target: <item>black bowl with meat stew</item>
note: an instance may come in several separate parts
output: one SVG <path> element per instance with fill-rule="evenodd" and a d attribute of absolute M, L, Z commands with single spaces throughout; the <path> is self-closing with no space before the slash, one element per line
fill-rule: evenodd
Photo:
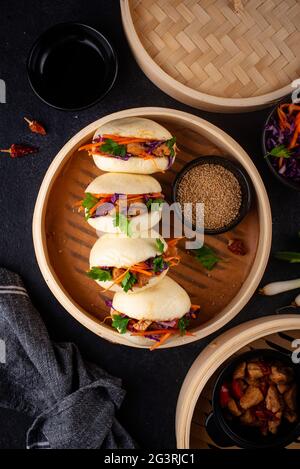
<path fill-rule="evenodd" d="M 221 447 L 236 446 L 247 449 L 284 447 L 296 440 L 300 433 L 299 417 L 300 413 L 300 398 L 299 394 L 300 378 L 300 364 L 293 364 L 291 354 L 269 349 L 257 349 L 240 355 L 228 363 L 218 376 L 213 390 L 212 403 L 213 411 L 206 419 L 206 428 L 209 435 L 216 444 Z"/>

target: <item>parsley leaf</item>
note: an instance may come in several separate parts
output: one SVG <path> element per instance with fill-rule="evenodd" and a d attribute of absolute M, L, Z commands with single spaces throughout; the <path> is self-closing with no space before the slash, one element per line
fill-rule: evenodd
<path fill-rule="evenodd" d="M 165 200 L 161 198 L 158 198 L 154 199 L 150 198 L 146 203 L 148 210 L 150 209 L 155 210 L 159 210 L 161 205 L 165 202 Z"/>
<path fill-rule="evenodd" d="M 127 272 L 123 279 L 121 283 L 123 289 L 127 294 L 128 290 L 131 290 L 134 285 L 137 281 L 137 276 L 130 272 Z"/>
<path fill-rule="evenodd" d="M 220 259 L 221 258 L 218 258 L 213 249 L 205 245 L 202 246 L 202 247 L 195 250 L 196 258 L 207 270 L 211 270 Z"/>
<path fill-rule="evenodd" d="M 87 276 L 94 280 L 105 281 L 111 280 L 112 278 L 111 272 L 108 270 L 104 270 L 98 267 L 92 267 L 88 273 L 87 271 Z"/>
<path fill-rule="evenodd" d="M 183 317 L 178 321 L 178 329 L 179 329 L 181 334 L 184 335 L 186 332 L 186 330 L 189 324 L 189 320 L 187 318 Z"/>
<path fill-rule="evenodd" d="M 159 252 L 162 253 L 164 252 L 164 243 L 160 240 L 162 239 L 157 238 L 156 241 L 156 247 Z"/>
<path fill-rule="evenodd" d="M 165 142 L 165 143 L 169 149 L 170 151 L 170 156 L 173 157 L 175 156 L 175 153 L 174 146 L 176 142 L 176 137 L 172 137 L 172 138 L 166 141 Z"/>
<path fill-rule="evenodd" d="M 273 148 L 270 152 L 265 155 L 265 157 L 271 156 L 281 158 L 290 158 L 291 154 L 292 154 L 291 151 L 282 144 L 278 146 Z"/>
<path fill-rule="evenodd" d="M 132 226 L 130 222 L 127 217 L 124 214 L 117 212 L 113 220 L 113 226 L 115 227 L 119 227 L 121 232 L 125 233 L 127 236 L 131 237 L 132 235 Z"/>
<path fill-rule="evenodd" d="M 122 334 L 126 333 L 127 327 L 129 320 L 129 318 L 123 317 L 121 315 L 115 314 L 112 317 L 112 327 L 113 327 L 118 330 L 119 333 Z"/>
<path fill-rule="evenodd" d="M 95 206 L 98 201 L 99 200 L 90 193 L 86 193 L 85 196 L 85 197 L 82 202 L 82 206 L 86 209 L 86 213 L 85 217 L 86 219 L 90 218 L 90 215 L 89 210 L 93 207 Z"/>
<path fill-rule="evenodd" d="M 158 256 L 153 259 L 153 270 L 155 273 L 163 270 L 165 266 L 165 264 L 164 260 L 162 256 Z"/>
<path fill-rule="evenodd" d="M 101 152 L 107 153 L 111 155 L 116 156 L 125 157 L 127 152 L 127 148 L 126 145 L 119 144 L 113 140 L 111 139 L 107 139 L 103 145 L 101 147 Z"/>

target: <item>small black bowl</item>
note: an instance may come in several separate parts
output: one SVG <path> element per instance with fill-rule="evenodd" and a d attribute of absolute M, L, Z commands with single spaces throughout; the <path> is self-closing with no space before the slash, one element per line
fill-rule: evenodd
<path fill-rule="evenodd" d="M 222 166 L 233 174 L 240 184 L 242 196 L 241 206 L 238 214 L 234 220 L 229 224 L 217 229 L 208 229 L 204 228 L 204 233 L 212 235 L 226 232 L 238 225 L 248 212 L 251 206 L 252 198 L 252 183 L 245 169 L 238 163 L 224 157 L 208 155 L 209 156 L 202 156 L 193 160 L 183 167 L 183 168 L 177 175 L 174 181 L 172 189 L 172 194 L 173 202 L 177 202 L 177 194 L 179 185 L 184 175 L 194 167 L 204 164 L 213 164 Z M 185 219 L 184 224 L 195 231 L 197 228 Z M 182 213 L 176 204 L 175 211 L 180 218 L 182 217 Z"/>
<path fill-rule="evenodd" d="M 266 129 L 273 117 L 276 112 L 279 105 L 286 103 L 292 103 L 291 95 L 287 96 L 277 103 L 275 107 L 273 107 L 267 119 L 263 130 L 262 137 L 262 149 L 264 157 L 268 152 L 266 145 L 266 135 L 267 131 Z M 270 157 L 265 157 L 268 166 L 275 177 L 282 183 L 286 186 L 300 192 L 300 182 L 297 182 L 280 175 L 276 170 L 272 164 Z"/>
<path fill-rule="evenodd" d="M 27 62 L 27 71 L 30 84 L 37 96 L 52 107 L 64 110 L 81 110 L 93 105 L 103 98 L 112 87 L 116 79 L 118 67 L 116 55 L 110 43 L 100 32 L 89 26 L 78 23 L 62 23 L 54 26 L 43 33 L 34 44 L 29 54 Z"/>
<path fill-rule="evenodd" d="M 293 442 L 300 434 L 300 425 L 299 421 L 292 424 L 285 421 L 280 426 L 276 435 L 262 436 L 258 429 L 250 427 L 244 426 L 235 419 L 230 421 L 225 417 L 223 408 L 221 407 L 219 397 L 222 384 L 230 379 L 237 365 L 243 361 L 255 358 L 260 358 L 269 361 L 278 361 L 293 369 L 295 374 L 295 381 L 298 386 L 298 408 L 300 403 L 300 395 L 299 391 L 300 381 L 300 364 L 297 365 L 292 362 L 290 352 L 285 353 L 270 349 L 257 349 L 242 354 L 227 363 L 218 376 L 215 383 L 212 396 L 212 412 L 208 416 L 205 423 L 206 429 L 209 435 L 216 444 L 221 447 L 237 446 L 246 449 L 254 449 L 283 448 Z"/>

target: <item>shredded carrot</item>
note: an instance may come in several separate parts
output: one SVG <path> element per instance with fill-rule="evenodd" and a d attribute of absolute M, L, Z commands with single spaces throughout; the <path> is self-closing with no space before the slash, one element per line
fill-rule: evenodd
<path fill-rule="evenodd" d="M 88 150 L 92 150 L 97 148 L 98 147 L 102 145 L 102 142 L 98 142 L 100 143 L 92 143 L 84 145 L 77 150 L 79 151 Z"/>
<path fill-rule="evenodd" d="M 129 267 L 127 270 L 116 279 L 114 281 L 110 286 L 105 289 L 102 290 L 102 292 L 108 291 L 113 285 L 120 283 L 127 273 L 130 269 Z"/>
<path fill-rule="evenodd" d="M 167 332 L 169 333 L 167 333 L 161 338 L 159 342 L 157 342 L 150 347 L 150 351 L 153 351 L 154 350 L 163 344 L 171 335 L 171 333 Z"/>
<path fill-rule="evenodd" d="M 130 271 L 146 275 L 147 276 L 151 277 L 154 275 L 151 272 L 141 269 L 135 267 L 131 267 L 130 270 Z"/>
<path fill-rule="evenodd" d="M 282 105 L 277 108 L 278 118 L 279 116 L 279 122 L 281 130 L 285 129 L 286 128 L 290 129 L 291 127 L 287 119 L 287 117 L 284 111 L 282 110 L 287 106 Z"/>
<path fill-rule="evenodd" d="M 103 198 L 96 203 L 90 210 L 89 208 L 89 214 L 92 215 L 96 210 L 99 206 L 103 204 L 109 200 L 110 200 L 110 197 L 105 198 L 107 199 Z"/>
<path fill-rule="evenodd" d="M 200 309 L 200 305 L 196 305 L 192 304 L 191 307 L 192 310 L 196 310 Z"/>
<path fill-rule="evenodd" d="M 104 134 L 102 137 L 105 139 L 109 139 L 122 142 L 123 144 L 123 141 L 130 141 L 138 143 L 139 142 L 146 142 L 156 140 L 154 139 L 149 138 L 131 137 L 127 136 L 123 136 L 108 134 Z"/>
<path fill-rule="evenodd" d="M 135 196 L 128 196 L 127 194 L 127 197 L 128 201 L 132 202 L 133 201 L 141 199 L 142 197 L 141 195 Z"/>
<path fill-rule="evenodd" d="M 171 266 L 175 265 L 174 266 L 179 264 L 180 262 L 180 257 L 178 256 L 172 256 L 170 257 L 166 257 L 163 259 L 167 262 L 169 262 L 173 265 Z"/>
<path fill-rule="evenodd" d="M 144 270 L 146 269 L 150 269 L 150 268 L 146 262 L 140 262 L 136 264 L 135 263 L 134 267 L 138 267 L 144 269 Z"/>
<path fill-rule="evenodd" d="M 182 239 L 184 238 L 182 237 L 178 238 L 176 238 L 168 240 L 167 243 L 169 247 L 171 247 L 176 246 L 178 242 Z"/>
<path fill-rule="evenodd" d="M 114 194 L 103 194 L 99 193 L 101 194 L 91 194 L 96 198 L 107 198 L 112 196 Z"/>
<path fill-rule="evenodd" d="M 296 147 L 297 145 L 297 141 L 300 134 L 300 112 L 299 112 L 295 120 L 295 129 L 292 140 L 291 141 L 289 147 L 289 149 L 292 149 Z"/>
<path fill-rule="evenodd" d="M 83 199 L 79 201 L 77 201 L 73 204 L 75 207 L 79 206 L 80 207 L 82 205 Z"/>
<path fill-rule="evenodd" d="M 160 192 L 156 192 L 158 193 L 153 193 L 149 194 L 149 197 L 153 198 L 157 198 L 162 197 L 162 193 Z"/>
<path fill-rule="evenodd" d="M 284 103 L 286 104 L 282 104 L 281 107 L 283 109 L 288 108 L 288 113 L 291 114 L 296 111 L 300 111 L 300 106 L 296 104 L 292 103 Z"/>

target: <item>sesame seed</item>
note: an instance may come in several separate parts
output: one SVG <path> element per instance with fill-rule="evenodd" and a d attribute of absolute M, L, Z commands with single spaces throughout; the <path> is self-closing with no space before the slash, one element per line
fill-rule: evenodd
<path fill-rule="evenodd" d="M 234 174 L 229 170 L 219 164 L 210 164 L 201 164 L 192 168 L 184 174 L 178 185 L 177 200 L 180 204 L 188 203 L 192 203 L 192 210 L 186 210 L 185 215 L 188 221 L 194 225 L 197 225 L 197 220 L 196 203 L 204 203 L 204 228 L 209 229 L 219 229 L 225 227 L 235 220 L 239 213 L 242 200 L 242 196 L 240 184 Z"/>

